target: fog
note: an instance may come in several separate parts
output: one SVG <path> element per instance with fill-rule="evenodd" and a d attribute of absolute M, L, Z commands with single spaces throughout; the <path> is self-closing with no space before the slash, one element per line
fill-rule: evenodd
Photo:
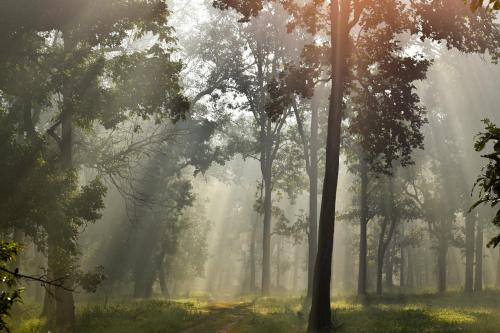
<path fill-rule="evenodd" d="M 500 66 L 500 28 L 497 12 L 483 7 L 473 10 L 462 2 L 388 1 L 383 3 L 348 1 L 330 13 L 331 2 L 283 1 L 158 1 L 156 6 L 139 1 L 118 7 L 92 5 L 82 0 L 80 10 L 63 6 L 60 18 L 50 6 L 34 15 L 43 23 L 21 24 L 0 18 L 6 32 L 0 39 L 11 51 L 0 51 L 0 152 L 6 159 L 1 171 L 2 243 L 22 245 L 16 256 L 7 255 L 2 263 L 6 293 L 16 289 L 6 279 L 14 278 L 23 290 L 23 305 L 15 303 L 9 322 L 15 332 L 195 332 L 333 332 L 421 332 L 497 332 L 500 279 L 500 253 L 498 247 L 498 144 Z M 409 308 L 423 313 L 418 325 L 398 328 L 397 321 L 410 318 Z M 390 324 L 372 323 L 375 312 Z M 22 8 L 5 5 L 6 14 Z M 356 315 L 365 320 L 356 327 Z M 431 311 L 442 311 L 455 320 Z M 329 26 L 336 16 L 340 24 Z"/>

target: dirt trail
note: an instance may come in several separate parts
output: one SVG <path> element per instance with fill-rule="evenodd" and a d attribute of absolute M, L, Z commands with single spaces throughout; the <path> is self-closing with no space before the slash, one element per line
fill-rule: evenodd
<path fill-rule="evenodd" d="M 235 327 L 245 316 L 249 314 L 250 308 L 254 303 L 244 303 L 233 307 L 213 306 L 209 307 L 210 315 L 206 319 L 192 327 L 180 333 L 229 333 L 231 329 Z"/>

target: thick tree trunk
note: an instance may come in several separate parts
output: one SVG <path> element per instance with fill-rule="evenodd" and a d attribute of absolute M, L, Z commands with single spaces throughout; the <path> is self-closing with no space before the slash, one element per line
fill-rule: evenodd
<path fill-rule="evenodd" d="M 389 218 L 385 218 L 381 227 L 378 244 L 377 257 L 377 280 L 376 291 L 377 295 L 381 295 L 383 291 L 382 282 L 382 276 L 384 265 L 384 261 L 385 255 L 393 237 L 397 222 L 397 220 L 392 210 L 394 209 L 393 192 L 392 180 L 391 178 L 390 191 L 390 204 L 389 202 L 390 211 L 387 213 L 391 216 Z M 387 239 L 385 236 L 389 219 L 390 219 L 390 224 L 387 236 Z M 392 266 L 390 275 L 392 275 Z"/>
<path fill-rule="evenodd" d="M 170 297 L 169 290 L 168 292 L 167 276 L 164 265 L 163 260 L 161 260 L 159 264 L 158 271 L 158 277 L 162 294 L 165 298 L 169 299 Z"/>
<path fill-rule="evenodd" d="M 383 273 L 383 266 L 385 249 L 384 248 L 384 244 L 385 232 L 387 228 L 388 221 L 389 220 L 385 219 L 382 223 L 381 229 L 378 242 L 377 253 L 377 261 L 376 284 L 376 291 L 377 295 L 381 295 L 383 291 L 382 281 Z"/>
<path fill-rule="evenodd" d="M 140 230 L 138 230 L 138 238 L 136 239 L 141 249 L 141 253 L 136 255 L 134 267 L 134 287 L 133 296 L 136 298 L 150 298 L 152 295 L 154 281 L 158 275 L 158 271 L 160 267 L 160 263 L 164 258 L 166 252 L 164 248 L 158 248 L 161 238 L 161 225 L 147 218 L 143 223 L 147 224 Z"/>
<path fill-rule="evenodd" d="M 448 242 L 445 240 L 440 240 L 438 246 L 438 259 L 437 263 L 438 281 L 438 293 L 442 293 L 446 292 L 447 286 L 447 262 Z"/>
<path fill-rule="evenodd" d="M 414 289 L 415 285 L 415 279 L 416 281 L 415 274 L 415 269 L 414 271 L 415 264 L 413 256 L 413 249 L 409 246 L 406 252 L 407 256 L 407 268 L 408 266 L 406 277 L 406 281 L 405 286 L 408 291 L 412 291 Z"/>
<path fill-rule="evenodd" d="M 393 258 L 389 255 L 386 261 L 385 262 L 385 283 L 386 287 L 390 289 L 391 288 L 394 286 L 393 275 L 394 267 L 393 262 Z"/>
<path fill-rule="evenodd" d="M 134 282 L 134 290 L 133 294 L 134 298 L 144 298 L 146 299 L 152 297 L 153 286 L 155 278 L 157 275 L 157 271 L 150 266 L 153 264 L 148 264 L 150 265 L 145 266 L 143 271 L 140 272 L 136 271 Z M 146 256 L 143 258 L 151 258 Z"/>
<path fill-rule="evenodd" d="M 474 255 L 475 239 L 474 241 L 475 233 L 475 226 L 476 222 L 473 214 L 467 214 L 465 221 L 465 282 L 464 291 L 467 293 L 473 293 L 473 284 L 474 262 Z"/>
<path fill-rule="evenodd" d="M 359 259 L 358 282 L 357 294 L 362 297 L 366 296 L 367 272 L 367 234 L 368 212 L 368 166 L 363 154 L 360 154 L 360 171 L 361 181 L 360 204 L 360 227 L 359 250 Z"/>
<path fill-rule="evenodd" d="M 318 190 L 318 106 L 313 102 L 311 120 L 310 158 L 309 187 L 309 220 L 308 243 L 308 274 L 307 299 L 310 300 L 312 295 L 314 272 L 314 268 L 318 247 L 318 231 L 317 212 Z"/>
<path fill-rule="evenodd" d="M 336 199 L 339 170 L 341 127 L 346 68 L 348 54 L 346 48 L 348 44 L 348 22 L 350 15 L 350 1 L 342 1 L 342 15 L 341 15 L 338 1 L 331 1 L 331 41 L 333 48 L 331 61 L 333 77 L 332 81 L 326 150 L 326 158 L 324 182 L 319 224 L 318 251 L 316 259 L 311 308 L 309 318 L 308 332 L 329 332 L 332 328 L 330 297 L 330 291 L 334 229 L 335 223 Z"/>
<path fill-rule="evenodd" d="M 476 258 L 474 286 L 474 292 L 478 292 L 482 291 L 483 287 L 483 245 L 484 247 L 483 240 L 483 227 L 482 223 L 477 223 L 476 254 Z"/>
<path fill-rule="evenodd" d="M 262 277 L 262 296 L 267 296 L 270 294 L 271 272 L 271 228 L 272 206 L 271 172 L 270 166 L 266 168 L 266 173 L 264 176 L 264 214 L 263 237 L 263 244 Z"/>

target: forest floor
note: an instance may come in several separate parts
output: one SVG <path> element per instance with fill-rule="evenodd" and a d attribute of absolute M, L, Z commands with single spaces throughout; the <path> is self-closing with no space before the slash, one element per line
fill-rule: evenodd
<path fill-rule="evenodd" d="M 210 333 L 304 333 L 308 316 L 302 312 L 302 299 L 294 298 L 250 298 L 227 302 L 218 302 L 193 298 L 170 301 L 163 300 L 129 301 L 110 303 L 105 306 L 101 304 L 78 305 L 77 333 L 85 333 Z M 432 294 L 425 294 L 408 296 L 400 295 L 392 295 L 381 297 L 370 297 L 363 305 L 350 298 L 334 300 L 334 320 L 338 326 L 336 333 L 449 333 L 455 332 L 476 333 L 500 333 L 500 293 L 491 291 L 472 296 L 465 296 L 459 293 L 450 293 L 443 296 Z M 13 333 L 33 333 L 42 332 L 43 320 L 36 318 L 36 308 L 25 305 L 23 309 L 16 311 L 18 319 L 13 324 Z"/>

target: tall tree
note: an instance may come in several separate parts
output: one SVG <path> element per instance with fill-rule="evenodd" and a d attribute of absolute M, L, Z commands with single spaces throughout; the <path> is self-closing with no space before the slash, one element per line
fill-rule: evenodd
<path fill-rule="evenodd" d="M 322 33 L 330 36 L 330 44 L 331 52 L 327 52 L 327 62 L 331 69 L 331 91 L 326 150 L 326 164 L 319 224 L 318 252 L 315 269 L 315 278 L 313 288 L 313 298 L 308 329 L 311 333 L 331 330 L 330 287 L 337 185 L 338 183 L 342 114 L 344 98 L 347 94 L 346 85 L 348 81 L 348 60 L 356 46 L 350 34 L 355 31 L 371 31 L 384 21 L 389 26 L 405 15 L 413 15 L 416 25 L 404 28 L 409 32 L 421 34 L 423 39 L 428 38 L 435 40 L 446 39 L 449 47 L 456 47 L 462 51 L 475 52 L 483 52 L 488 49 L 494 53 L 498 51 L 498 41 L 494 35 L 498 29 L 493 23 L 492 16 L 486 19 L 487 26 L 483 25 L 483 19 L 488 15 L 483 12 L 473 15 L 463 3 L 456 3 L 444 0 L 440 1 L 423 1 L 414 5 L 415 12 L 410 12 L 407 2 L 389 0 L 382 2 L 341 0 L 337 1 L 314 1 L 310 3 L 298 4 L 294 1 L 283 1 L 284 5 L 289 9 L 293 17 L 291 26 L 304 25 L 312 34 Z M 215 0 L 214 5 L 223 9 L 233 8 L 242 13 L 245 20 L 257 15 L 264 7 L 264 0 L 244 1 Z M 446 24 L 442 23 L 443 18 L 447 19 Z M 471 26 L 478 30 L 471 30 Z"/>
<path fill-rule="evenodd" d="M 287 66 L 297 58 L 296 50 L 301 48 L 303 43 L 299 35 L 289 35 L 283 22 L 285 17 L 283 9 L 277 8 L 265 13 L 255 21 L 244 27 L 222 20 L 220 26 L 209 29 L 201 44 L 205 46 L 200 58 L 205 61 L 206 65 L 212 67 L 209 78 L 210 82 L 214 82 L 207 91 L 212 103 L 224 105 L 228 117 L 232 119 L 231 127 L 221 129 L 228 139 L 228 150 L 259 162 L 262 179 L 262 200 L 261 204 L 263 219 L 262 295 L 269 295 L 271 287 L 271 243 L 273 208 L 273 191 L 277 191 L 281 185 L 287 186 L 284 181 L 278 182 L 276 175 L 280 175 L 283 180 L 296 170 L 288 165 L 286 169 L 277 161 L 286 159 L 283 147 L 289 142 L 286 138 L 288 129 L 287 122 L 292 114 L 289 97 L 281 94 L 280 69 Z M 220 35 L 225 36 L 225 42 L 220 46 Z M 288 159 L 289 162 L 296 164 L 301 161 Z"/>
<path fill-rule="evenodd" d="M 57 1 L 3 3 L 0 9 L 5 15 L 2 23 L 8 33 L 1 36 L 14 42 L 28 32 L 46 36 L 46 43 L 50 48 L 45 56 L 53 60 L 47 65 L 52 75 L 50 81 L 52 94 L 60 97 L 60 103 L 53 105 L 58 110 L 54 122 L 48 132 L 54 139 L 59 149 L 59 168 L 62 173 L 75 172 L 78 167 L 74 159 L 75 133 L 79 128 L 90 129 L 96 120 L 109 129 L 130 116 L 152 117 L 158 120 L 167 117 L 179 117 L 187 108 L 187 101 L 181 94 L 178 79 L 181 64 L 170 60 L 173 42 L 170 28 L 167 23 L 168 11 L 165 1 L 148 2 L 136 1 L 127 2 L 115 1 L 97 4 L 93 1 L 77 0 L 71 2 Z M 55 306 L 53 310 L 47 309 L 47 313 L 54 313 L 54 322 L 59 329 L 72 328 L 74 324 L 74 300 L 71 291 L 73 278 L 69 278 L 65 289 L 55 289 L 55 302 L 46 302 Z M 52 275 L 65 276 L 70 272 L 74 260 L 64 244 L 59 242 L 60 237 L 55 234 L 59 228 L 48 229 L 49 259 L 49 269 Z M 138 40 L 149 33 L 156 37 L 151 47 L 133 52 L 122 47 L 127 39 Z M 18 15 L 24 18 L 26 22 L 17 22 L 11 18 Z M 69 215 L 62 219 L 68 226 L 72 223 Z M 70 235 L 59 235 L 71 239 Z"/>

